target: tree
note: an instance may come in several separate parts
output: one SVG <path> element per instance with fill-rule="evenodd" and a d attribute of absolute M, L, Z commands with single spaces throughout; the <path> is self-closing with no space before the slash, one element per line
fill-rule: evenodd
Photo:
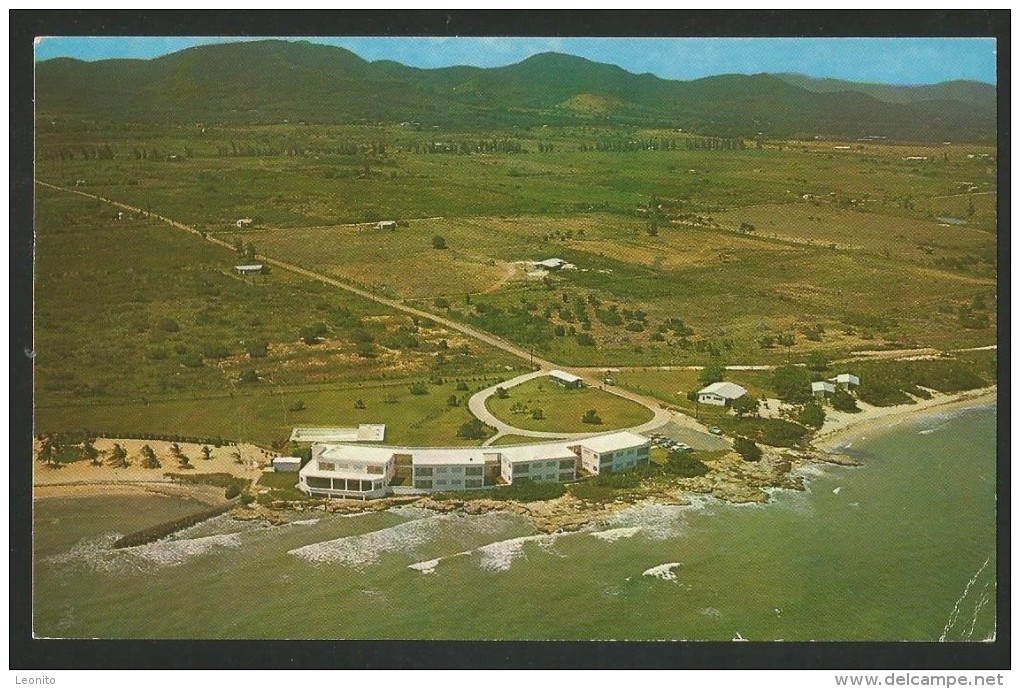
<path fill-rule="evenodd" d="M 587 424 L 598 425 L 602 424 L 602 420 L 595 409 L 591 409 L 586 411 L 582 417 L 582 422 Z"/>
<path fill-rule="evenodd" d="M 451 394 L 447 400 L 447 406 L 451 407 L 455 407 L 459 406 L 460 402 L 459 398 L 455 394 Z"/>
<path fill-rule="evenodd" d="M 731 402 L 730 407 L 735 413 L 739 417 L 749 414 L 757 414 L 759 406 L 759 400 L 751 395 L 744 395 L 736 399 Z"/>
<path fill-rule="evenodd" d="M 142 460 L 140 465 L 144 468 L 153 469 L 157 469 L 161 467 L 161 465 L 155 452 L 147 443 L 141 449 Z"/>
<path fill-rule="evenodd" d="M 702 369 L 699 375 L 699 380 L 702 385 L 709 385 L 713 383 L 722 381 L 724 378 L 725 370 L 723 366 L 719 365 L 709 365 Z"/>
<path fill-rule="evenodd" d="M 797 420 L 802 424 L 809 427 L 817 429 L 823 425 L 825 418 L 825 414 L 823 408 L 817 402 L 810 402 L 801 409 L 798 415 Z"/>
<path fill-rule="evenodd" d="M 212 459 L 211 455 L 213 450 L 208 446 L 206 445 L 201 448 L 201 452 L 203 456 L 203 459 L 208 461 Z"/>
<path fill-rule="evenodd" d="M 497 387 L 495 391 L 495 396 L 499 399 L 505 399 L 509 397 L 509 392 L 505 388 L 501 387 Z"/>
<path fill-rule="evenodd" d="M 752 462 L 756 462 L 760 460 L 762 456 L 762 452 L 755 442 L 745 437 L 738 436 L 734 440 L 733 448 L 745 461 Z"/>
<path fill-rule="evenodd" d="M 469 389 L 467 382 L 463 381 L 458 381 L 456 385 L 456 390 L 461 391 L 468 391 Z"/>
<path fill-rule="evenodd" d="M 541 408 L 537 408 L 532 411 L 531 417 L 535 420 L 541 420 L 545 419 L 544 412 Z"/>
<path fill-rule="evenodd" d="M 488 434 L 485 426 L 480 419 L 475 418 L 461 425 L 457 433 L 458 438 L 473 440 L 485 438 Z"/>
<path fill-rule="evenodd" d="M 54 434 L 47 434 L 42 436 L 40 450 L 38 456 L 38 460 L 49 466 L 53 466 L 57 463 L 56 459 L 59 449 L 59 442 L 57 438 Z"/>
<path fill-rule="evenodd" d="M 435 235 L 432 240 L 432 247 L 438 250 L 442 250 L 447 248 L 447 246 L 445 238 L 439 235 Z"/>
<path fill-rule="evenodd" d="M 809 402 L 811 398 L 810 385 L 810 376 L 804 368 L 791 366 L 783 366 L 774 370 L 772 384 L 781 400 L 795 404 L 803 404 Z"/>
<path fill-rule="evenodd" d="M 243 370 L 239 377 L 239 382 L 247 384 L 257 383 L 259 379 L 257 370 L 252 368 Z"/>
<path fill-rule="evenodd" d="M 103 463 L 99 458 L 101 453 L 94 445 L 94 438 L 88 436 L 83 443 L 81 453 L 83 458 L 89 460 L 94 465 L 100 465 Z"/>
<path fill-rule="evenodd" d="M 119 443 L 115 443 L 113 449 L 109 452 L 109 457 L 107 461 L 108 465 L 118 468 L 122 468 L 128 466 L 128 460 L 127 462 L 128 453 Z"/>
<path fill-rule="evenodd" d="M 825 353 L 816 351 L 809 355 L 807 363 L 809 369 L 820 372 L 825 371 L 829 365 L 829 358 Z"/>

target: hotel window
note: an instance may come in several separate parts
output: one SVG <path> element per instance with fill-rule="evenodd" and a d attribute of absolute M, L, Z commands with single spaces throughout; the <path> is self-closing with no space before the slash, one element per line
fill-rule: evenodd
<path fill-rule="evenodd" d="M 559 475 L 559 481 L 567 481 L 572 480 L 574 477 L 572 470 L 567 472 L 561 472 Z"/>
<path fill-rule="evenodd" d="M 371 466 L 371 465 L 367 467 L 367 473 L 372 474 L 378 474 L 380 475 L 384 473 L 384 467 L 376 466 Z"/>
<path fill-rule="evenodd" d="M 530 465 L 526 463 L 522 463 L 514 466 L 514 472 L 518 474 L 525 474 L 529 473 L 530 469 Z"/>
<path fill-rule="evenodd" d="M 464 473 L 468 476 L 479 476 L 483 475 L 483 467 L 467 467 Z"/>
<path fill-rule="evenodd" d="M 481 488 L 483 484 L 481 479 L 467 479 L 465 482 L 465 488 Z"/>
<path fill-rule="evenodd" d="M 433 469 L 430 467 L 415 467 L 415 471 L 416 475 L 425 477 L 426 476 L 431 477 L 433 474 Z"/>
<path fill-rule="evenodd" d="M 322 471 L 330 471 L 334 470 L 334 464 L 327 462 L 321 462 L 321 460 L 318 464 L 318 469 Z"/>
<path fill-rule="evenodd" d="M 322 488 L 327 489 L 331 488 L 331 483 L 329 478 L 313 476 L 309 476 L 306 480 L 307 485 L 311 488 Z"/>
<path fill-rule="evenodd" d="M 568 460 L 561 460 L 559 463 L 559 469 L 573 469 L 575 465 L 574 460 Z"/>
<path fill-rule="evenodd" d="M 433 485 L 432 480 L 415 480 L 415 488 L 422 489 L 432 489 Z"/>

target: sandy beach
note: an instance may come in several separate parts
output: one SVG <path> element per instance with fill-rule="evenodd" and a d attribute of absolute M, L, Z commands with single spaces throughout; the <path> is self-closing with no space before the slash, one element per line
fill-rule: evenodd
<path fill-rule="evenodd" d="M 995 403 L 997 396 L 997 386 L 990 387 L 953 394 L 933 393 L 931 400 L 918 400 L 915 404 L 899 405 L 888 407 L 875 407 L 859 402 L 862 411 L 858 413 L 839 412 L 826 407 L 826 421 L 812 441 L 812 446 L 822 451 L 831 452 L 835 451 L 856 439 L 889 429 L 913 418 L 938 411 L 943 411 Z"/>
<path fill-rule="evenodd" d="M 148 493 L 158 493 L 180 497 L 190 497 L 215 505 L 223 499 L 223 489 L 213 486 L 175 484 L 164 473 L 227 473 L 238 477 L 257 481 L 264 467 L 270 464 L 272 457 L 256 446 L 246 445 L 212 448 L 211 460 L 204 460 L 201 451 L 202 444 L 179 443 L 183 453 L 189 457 L 194 468 L 190 470 L 179 469 L 170 452 L 171 442 L 127 439 L 101 439 L 96 440 L 95 447 L 102 452 L 109 452 L 117 442 L 127 451 L 131 465 L 121 468 L 104 465 L 96 466 L 87 461 L 74 462 L 54 468 L 35 462 L 33 468 L 33 494 L 35 498 Z M 162 466 L 156 470 L 141 467 L 140 449 L 147 444 L 156 452 Z M 232 454 L 235 450 L 241 453 L 240 464 Z"/>

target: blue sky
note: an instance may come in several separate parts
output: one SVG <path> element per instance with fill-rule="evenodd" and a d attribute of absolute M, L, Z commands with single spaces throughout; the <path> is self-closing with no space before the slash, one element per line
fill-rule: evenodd
<path fill-rule="evenodd" d="M 636 73 L 650 72 L 666 79 L 691 79 L 723 73 L 797 72 L 812 76 L 901 84 L 926 84 L 955 79 L 970 79 L 996 83 L 995 39 L 988 38 L 558 38 L 355 37 L 307 38 L 303 40 L 346 47 L 367 60 L 391 59 L 411 66 L 427 68 L 460 65 L 488 67 L 511 64 L 537 53 L 551 51 L 562 52 L 617 65 Z M 90 60 L 113 58 L 151 58 L 200 44 L 246 40 L 235 37 L 49 37 L 37 39 L 36 60 L 62 56 Z"/>

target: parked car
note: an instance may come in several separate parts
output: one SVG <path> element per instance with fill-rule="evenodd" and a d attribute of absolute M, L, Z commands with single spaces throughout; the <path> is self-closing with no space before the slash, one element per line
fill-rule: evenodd
<path fill-rule="evenodd" d="M 721 428 L 717 426 L 713 426 L 708 429 L 711 434 L 718 435 L 722 435 L 723 432 Z"/>

